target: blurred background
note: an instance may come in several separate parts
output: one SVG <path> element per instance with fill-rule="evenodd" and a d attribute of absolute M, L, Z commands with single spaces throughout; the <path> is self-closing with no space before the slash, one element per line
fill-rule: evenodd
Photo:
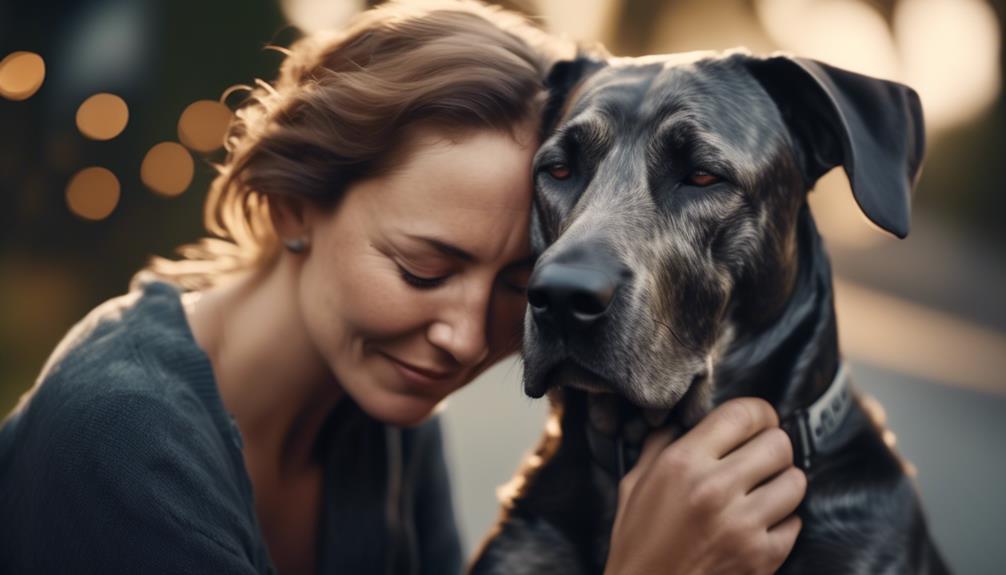
<path fill-rule="evenodd" d="M 757 54 L 782 50 L 913 86 L 921 95 L 927 121 L 928 157 L 915 198 L 912 235 L 900 242 L 871 227 L 855 208 L 843 171 L 835 169 L 820 182 L 810 201 L 834 259 L 841 342 L 858 385 L 882 403 L 899 452 L 914 464 L 934 538 L 959 573 L 1003 573 L 1006 562 L 1006 336 L 1006 185 L 1006 137 L 1002 83 L 1003 0 L 529 0 L 502 3 L 529 14 L 550 31 L 581 41 L 604 43 L 616 56 L 745 46 Z M 0 413 L 6 413 L 32 383 L 44 359 L 65 331 L 91 307 L 126 290 L 129 278 L 153 254 L 163 255 L 201 235 L 201 207 L 230 115 L 226 89 L 273 77 L 282 55 L 264 46 L 289 44 L 303 30 L 337 26 L 369 3 L 349 0 L 213 0 L 1 0 L 0 5 Z M 476 546 L 497 515 L 495 488 L 506 481 L 542 431 L 546 405 L 521 396 L 519 362 L 505 362 L 451 399 L 445 415 L 458 509 L 469 548 Z"/>

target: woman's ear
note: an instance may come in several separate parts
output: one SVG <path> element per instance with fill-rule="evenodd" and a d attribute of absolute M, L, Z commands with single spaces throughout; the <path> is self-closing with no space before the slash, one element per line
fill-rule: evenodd
<path fill-rule="evenodd" d="M 274 229 L 278 237 L 288 251 L 295 253 L 303 253 L 310 244 L 310 222 L 308 200 L 297 196 L 270 194 L 268 197 L 270 218 Z"/>

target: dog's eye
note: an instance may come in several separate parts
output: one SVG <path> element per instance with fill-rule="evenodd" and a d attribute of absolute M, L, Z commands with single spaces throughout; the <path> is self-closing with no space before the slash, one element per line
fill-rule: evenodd
<path fill-rule="evenodd" d="M 557 180 L 565 180 L 571 175 L 571 171 L 567 165 L 562 163 L 555 163 L 547 167 L 547 171 L 551 177 Z"/>
<path fill-rule="evenodd" d="M 691 174 L 688 178 L 688 183 L 695 186 L 704 187 L 717 183 L 721 180 L 719 177 L 707 172 L 697 171 Z"/>

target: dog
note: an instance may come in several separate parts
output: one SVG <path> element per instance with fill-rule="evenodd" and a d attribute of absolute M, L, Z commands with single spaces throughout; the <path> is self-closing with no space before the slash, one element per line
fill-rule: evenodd
<path fill-rule="evenodd" d="M 535 399 L 549 394 L 553 412 L 544 439 L 512 483 L 500 521 L 477 555 L 471 570 L 475 574 L 602 573 L 607 555 L 619 479 L 632 464 L 648 428 L 667 425 L 690 429 L 715 406 L 732 397 L 757 396 L 773 404 L 793 442 L 795 462 L 808 474 L 808 492 L 798 511 L 804 526 L 780 573 L 947 573 L 947 567 L 929 536 L 914 483 L 849 384 L 838 346 L 829 260 L 807 204 L 807 193 L 826 171 L 843 165 L 858 205 L 870 221 L 901 239 L 909 232 L 911 194 L 921 168 L 926 143 L 919 96 L 908 86 L 855 74 L 812 60 L 784 56 L 758 57 L 739 51 L 604 59 L 584 55 L 555 65 L 549 76 L 543 143 L 535 157 L 535 198 L 531 234 L 537 261 L 529 283 L 524 351 L 524 392 Z"/>

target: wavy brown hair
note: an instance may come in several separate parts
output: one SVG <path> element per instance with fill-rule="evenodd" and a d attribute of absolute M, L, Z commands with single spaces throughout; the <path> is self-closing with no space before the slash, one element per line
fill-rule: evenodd
<path fill-rule="evenodd" d="M 334 205 L 351 182 L 381 173 L 393 157 L 409 126 L 421 123 L 444 129 L 488 129 L 509 131 L 541 113 L 546 69 L 563 48 L 519 15 L 469 0 L 422 2 L 390 2 L 362 13 L 338 33 L 308 35 L 288 48 L 276 82 L 258 82 L 238 107 L 225 139 L 226 157 L 212 183 L 205 206 L 205 226 L 212 237 L 178 248 L 182 260 L 153 259 L 145 271 L 191 289 L 202 289 L 231 273 L 268 265 L 279 254 L 278 241 L 269 218 L 269 196 L 295 195 Z"/>

